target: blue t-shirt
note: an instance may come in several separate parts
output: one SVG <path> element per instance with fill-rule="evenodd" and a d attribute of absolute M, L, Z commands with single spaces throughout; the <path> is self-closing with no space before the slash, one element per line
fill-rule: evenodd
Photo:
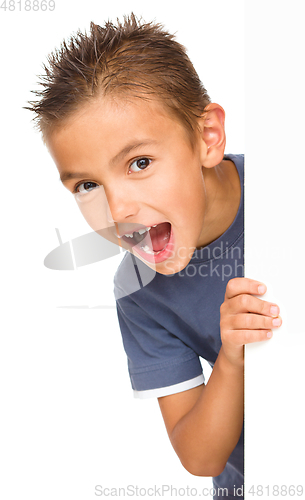
<path fill-rule="evenodd" d="M 225 155 L 224 159 L 233 161 L 238 171 L 241 185 L 241 198 L 239 208 L 233 223 L 219 238 L 207 246 L 194 251 L 192 258 L 186 268 L 174 275 L 163 275 L 155 272 L 130 253 L 126 253 L 116 273 L 114 283 L 118 317 L 124 346 L 128 359 L 128 366 L 132 387 L 136 397 L 159 397 L 180 392 L 197 386 L 205 382 L 199 357 L 204 358 L 213 366 L 216 360 L 221 345 L 220 330 L 220 307 L 224 299 L 227 282 L 232 278 L 244 276 L 244 155 Z M 243 432 L 239 441 L 232 453 L 222 474 L 214 479 L 214 489 L 225 488 L 213 498 L 244 498 L 240 494 L 243 487 Z"/>

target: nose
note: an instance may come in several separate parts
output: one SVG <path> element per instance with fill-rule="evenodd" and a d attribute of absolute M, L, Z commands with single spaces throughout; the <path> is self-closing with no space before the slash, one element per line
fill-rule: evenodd
<path fill-rule="evenodd" d="M 134 217 L 138 214 L 139 210 L 139 206 L 138 202 L 134 198 L 126 189 L 121 189 L 120 190 L 118 186 L 111 189 L 105 189 L 105 192 L 107 200 L 107 218 L 109 222 L 125 222 Z"/>

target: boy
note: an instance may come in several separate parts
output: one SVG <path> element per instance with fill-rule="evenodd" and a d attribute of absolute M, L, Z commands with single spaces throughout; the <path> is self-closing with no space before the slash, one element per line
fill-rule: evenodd
<path fill-rule="evenodd" d="M 219 105 L 211 102 L 182 46 L 158 25 L 139 23 L 133 14 L 122 25 L 107 23 L 103 28 L 92 23 L 89 36 L 79 33 L 50 58 L 39 101 L 31 103 L 45 142 L 57 166 L 63 183 L 74 194 L 91 227 L 105 235 L 105 220 L 109 227 L 109 239 L 128 249 L 115 277 L 115 290 L 119 320 L 133 388 L 138 397 L 156 396 L 173 446 L 185 468 L 194 475 L 214 476 L 215 498 L 242 498 L 243 474 L 243 346 L 248 343 L 266 340 L 272 337 L 271 328 L 281 325 L 278 306 L 258 299 L 267 290 L 263 284 L 243 277 L 243 156 L 225 154 L 224 110 Z M 134 263 L 140 279 L 147 268 L 157 272 L 155 277 L 137 292 L 129 286 Z M 214 368 L 209 380 L 205 386 L 199 356 L 204 357 Z"/>

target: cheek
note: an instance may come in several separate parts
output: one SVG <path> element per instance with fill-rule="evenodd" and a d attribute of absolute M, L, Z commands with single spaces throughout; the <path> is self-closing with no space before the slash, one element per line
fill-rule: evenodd
<path fill-rule="evenodd" d="M 175 158 L 171 161 L 169 156 L 156 170 L 153 176 L 147 180 L 146 186 L 141 189 L 145 202 L 167 214 L 173 216 L 178 216 L 183 219 L 187 219 L 191 213 L 197 212 L 200 208 L 204 207 L 204 185 L 201 168 L 198 161 L 190 161 L 189 156 L 185 156 L 181 155 L 181 158 Z"/>

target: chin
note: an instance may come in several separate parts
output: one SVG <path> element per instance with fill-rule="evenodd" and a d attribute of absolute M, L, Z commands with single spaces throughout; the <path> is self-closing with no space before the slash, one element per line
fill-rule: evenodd
<path fill-rule="evenodd" d="M 151 260 L 149 261 L 145 258 L 137 253 L 138 252 L 133 251 L 132 253 L 150 268 L 156 272 L 163 275 L 171 275 L 176 274 L 185 269 L 191 259 L 184 260 L 178 259 L 179 260 L 171 259 L 165 260 L 162 262 L 156 263 Z"/>

